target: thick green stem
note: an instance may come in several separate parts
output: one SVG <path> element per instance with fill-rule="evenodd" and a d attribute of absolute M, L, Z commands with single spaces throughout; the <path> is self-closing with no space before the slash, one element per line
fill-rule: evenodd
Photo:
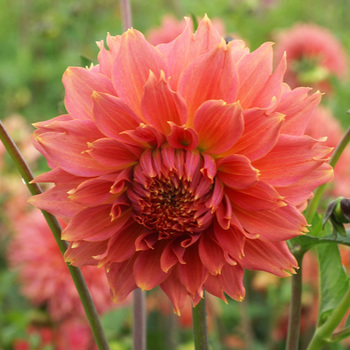
<path fill-rule="evenodd" d="M 320 350 L 328 342 L 335 341 L 332 337 L 332 333 L 342 320 L 346 314 L 350 307 L 350 288 L 343 298 L 323 325 L 317 328 L 311 341 L 307 349 L 308 350 Z"/>
<path fill-rule="evenodd" d="M 207 318 L 206 309 L 205 296 L 192 310 L 193 326 L 195 350 L 209 350 L 208 340 L 207 325 Z"/>
<path fill-rule="evenodd" d="M 306 213 L 306 218 L 308 222 L 311 221 L 318 207 L 321 198 L 325 188 L 327 184 L 325 184 L 320 186 L 315 190 L 314 197 L 310 200 Z M 335 150 L 330 159 L 329 164 L 334 168 L 336 164 L 345 148 L 350 141 L 350 126 L 345 133 L 339 144 L 337 146 Z"/>
<path fill-rule="evenodd" d="M 301 315 L 301 311 L 302 279 L 302 262 L 303 254 L 294 254 L 298 262 L 299 268 L 296 274 L 292 276 L 291 298 L 289 315 L 288 326 L 288 332 L 286 346 L 286 350 L 298 350 L 299 344 L 300 322 Z"/>
<path fill-rule="evenodd" d="M 146 350 L 146 321 L 145 298 L 145 293 L 141 289 L 137 288 L 133 293 L 133 350 Z"/>
<path fill-rule="evenodd" d="M 67 264 L 68 268 L 80 297 L 83 306 L 99 350 L 109 350 L 109 346 L 106 338 L 97 312 L 91 296 L 85 282 L 80 269 Z M 0 139 L 3 143 L 7 151 L 11 157 L 20 173 L 31 194 L 35 195 L 43 193 L 39 185 L 31 182 L 33 179 L 33 175 L 30 169 L 26 163 L 17 147 L 5 129 L 1 121 L 0 122 Z M 61 228 L 56 218 L 47 212 L 42 211 L 45 218 L 52 232 L 61 252 L 63 255 L 67 247 L 67 242 L 61 240 Z"/>

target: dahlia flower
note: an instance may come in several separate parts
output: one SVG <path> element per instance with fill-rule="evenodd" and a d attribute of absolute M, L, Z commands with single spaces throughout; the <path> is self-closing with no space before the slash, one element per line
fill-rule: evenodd
<path fill-rule="evenodd" d="M 156 46 L 150 45 L 139 31 L 130 29 L 120 36 L 107 36 L 108 51 L 100 41 L 99 64 L 89 68 L 69 67 L 62 79 L 66 90 L 65 102 L 68 113 L 47 121 L 37 123 L 33 142 L 46 158 L 52 170 L 36 178 L 35 182 L 52 182 L 56 185 L 45 193 L 32 198 L 32 204 L 67 219 L 67 226 L 62 233 L 62 238 L 70 243 L 65 255 L 66 261 L 78 266 L 93 264 L 105 268 L 115 303 L 122 301 L 136 288 L 149 290 L 159 285 L 172 301 L 175 313 L 180 314 L 187 297 L 196 305 L 203 296 L 203 289 L 226 301 L 225 294 L 237 300 L 242 300 L 245 293 L 242 279 L 244 268 L 264 270 L 282 277 L 294 272 L 297 264 L 284 241 L 306 232 L 307 223 L 301 213 L 314 188 L 332 179 L 332 169 L 324 162 L 331 150 L 319 141 L 303 134 L 310 113 L 320 101 L 320 93 L 310 94 L 308 88 L 291 89 L 282 82 L 287 60 L 283 57 L 273 73 L 272 68 L 272 43 L 265 43 L 251 53 L 242 41 L 234 40 L 227 44 L 213 27 L 209 19 L 205 16 L 194 35 L 189 24 L 173 42 Z"/>
<path fill-rule="evenodd" d="M 14 223 L 15 230 L 13 240 L 8 249 L 8 259 L 11 267 L 19 273 L 19 280 L 22 292 L 34 305 L 47 305 L 49 314 L 54 321 L 59 321 L 69 318 L 85 317 L 78 293 L 57 245 L 53 236 L 43 216 L 40 211 L 36 211 L 27 214 L 18 221 Z M 96 305 L 97 310 L 102 313 L 112 308 L 113 304 L 110 298 L 108 284 L 104 271 L 93 266 L 85 266 L 81 269 L 83 274 Z"/>
<path fill-rule="evenodd" d="M 328 92 L 331 90 L 330 79 L 332 75 L 340 79 L 344 79 L 347 74 L 347 59 L 345 51 L 341 43 L 328 29 L 320 27 L 314 24 L 297 24 L 289 29 L 281 32 L 277 35 L 276 46 L 276 56 L 279 60 L 286 51 L 288 67 L 285 77 L 285 81 L 293 88 L 301 84 L 305 84 L 322 90 Z"/>

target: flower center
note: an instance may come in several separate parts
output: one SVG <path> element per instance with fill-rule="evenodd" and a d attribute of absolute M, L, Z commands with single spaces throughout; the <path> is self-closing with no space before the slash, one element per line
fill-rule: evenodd
<path fill-rule="evenodd" d="M 212 213 L 206 204 L 212 195 L 212 181 L 201 173 L 201 168 L 203 162 L 198 152 L 175 149 L 169 147 L 154 151 L 148 150 L 141 157 L 140 162 L 134 167 L 134 177 L 132 185 L 128 190 L 128 195 L 133 205 L 135 220 L 140 224 L 158 233 L 159 238 L 166 238 L 171 235 L 181 236 L 187 233 L 200 232 L 209 226 L 212 220 Z"/>

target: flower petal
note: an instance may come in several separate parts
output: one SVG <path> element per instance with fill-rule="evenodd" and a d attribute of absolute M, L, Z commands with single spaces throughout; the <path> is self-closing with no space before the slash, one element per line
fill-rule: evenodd
<path fill-rule="evenodd" d="M 152 289 L 166 280 L 168 276 L 161 268 L 160 260 L 164 245 L 159 243 L 153 250 L 141 251 L 136 259 L 133 271 L 135 279 L 137 286 L 143 290 L 150 290 Z M 144 272 L 147 271 L 147 273 Z"/>
<path fill-rule="evenodd" d="M 44 210 L 61 217 L 71 217 L 84 208 L 80 204 L 69 201 L 67 192 L 72 188 L 70 184 L 60 183 L 41 194 L 33 196 L 28 200 L 31 204 L 42 210 Z"/>
<path fill-rule="evenodd" d="M 96 128 L 91 121 L 70 120 L 72 121 L 54 122 L 50 124 L 51 129 L 47 131 L 44 129 L 38 129 L 35 133 L 35 143 L 39 144 L 40 148 L 44 150 L 45 157 L 47 158 L 57 166 L 67 172 L 79 176 L 96 176 L 101 175 L 109 171 L 114 170 L 109 165 L 103 166 L 94 159 L 86 152 L 88 148 L 88 142 L 91 142 L 103 136 Z M 61 151 L 57 152 L 58 148 Z"/>
<path fill-rule="evenodd" d="M 104 202 L 113 195 L 110 192 L 113 183 L 113 179 L 105 179 L 102 177 L 87 180 L 82 182 L 75 188 L 68 191 L 68 198 L 75 203 L 81 204 L 85 206 L 85 207 L 94 206 L 104 203 Z"/>
<path fill-rule="evenodd" d="M 111 80 L 104 75 L 90 71 L 92 70 L 79 67 L 70 67 L 65 72 L 62 79 L 66 91 L 65 98 L 65 105 L 68 112 L 74 119 L 93 119 L 91 94 L 95 91 L 104 93 L 115 94 L 115 91 Z"/>
<path fill-rule="evenodd" d="M 69 244 L 69 246 L 64 255 L 65 261 L 75 266 L 93 265 L 97 265 L 98 262 L 93 257 L 102 253 L 106 250 L 107 246 L 107 241 L 93 242 L 80 241 L 78 242 L 73 242 Z"/>
<path fill-rule="evenodd" d="M 283 56 L 272 74 L 270 75 L 256 99 L 255 104 L 256 107 L 267 107 L 271 105 L 274 105 L 273 101 L 279 102 L 281 95 L 283 92 L 283 78 L 287 68 L 286 55 Z"/>
<path fill-rule="evenodd" d="M 223 287 L 220 279 L 221 279 L 220 275 L 216 275 L 214 276 L 210 274 L 209 274 L 207 279 L 204 285 L 205 291 L 221 299 L 227 304 L 227 300 L 225 296 L 223 291 Z"/>
<path fill-rule="evenodd" d="M 114 58 L 117 54 L 120 48 L 121 36 L 111 36 L 108 32 L 107 37 L 107 43 L 109 50 L 106 50 L 104 46 L 104 42 L 103 41 L 97 42 L 97 44 L 100 50 L 98 56 L 98 57 L 100 72 L 105 75 L 109 77 L 113 76 L 112 75 L 112 71 Z"/>
<path fill-rule="evenodd" d="M 220 101 L 212 100 L 203 103 L 200 108 L 196 112 L 194 117 L 193 126 L 199 136 L 199 143 L 198 147 L 203 151 L 210 154 L 218 154 L 226 151 L 231 148 L 236 143 L 243 133 L 244 125 L 242 111 L 239 102 L 228 104 L 221 100 Z"/>
<path fill-rule="evenodd" d="M 265 93 L 262 91 L 272 71 L 273 56 L 272 47 L 273 43 L 268 42 L 261 45 L 258 49 L 247 55 L 246 55 L 239 61 L 238 66 L 239 81 L 240 83 L 237 98 L 240 102 L 244 110 L 255 107 L 268 107 L 266 106 L 260 106 L 256 104 L 256 100 L 260 97 L 260 94 Z"/>
<path fill-rule="evenodd" d="M 281 135 L 277 144 L 268 154 L 252 163 L 252 165 L 260 170 L 260 180 L 266 181 L 273 186 L 287 186 L 296 182 L 316 169 L 324 163 L 328 154 L 330 153 L 331 149 L 325 146 L 323 146 L 320 140 L 316 140 L 308 136 Z"/>
<path fill-rule="evenodd" d="M 291 91 L 286 91 L 282 96 L 281 100 L 278 105 L 275 111 L 286 115 L 285 121 L 282 127 L 281 131 L 283 134 L 298 135 L 302 135 L 304 132 L 308 123 L 310 117 L 319 103 L 321 99 L 321 93 L 317 92 L 311 95 L 308 95 L 312 88 L 298 88 Z"/>
<path fill-rule="evenodd" d="M 205 16 L 198 25 L 197 31 L 193 35 L 192 26 L 190 19 L 186 17 L 187 24 L 185 29 L 182 34 L 169 44 L 159 45 L 158 47 L 160 51 L 162 51 L 167 58 L 169 69 L 169 76 L 171 76 L 170 85 L 173 90 L 177 91 L 178 81 L 181 74 L 186 67 L 195 59 L 217 46 L 221 42 L 222 38 L 218 32 L 214 28 L 210 20 Z"/>
<path fill-rule="evenodd" d="M 220 274 L 222 269 L 226 262 L 221 246 L 217 244 L 213 238 L 213 234 L 210 229 L 203 232 L 199 241 L 198 253 L 203 264 L 209 272 L 210 274 L 215 275 Z"/>
<path fill-rule="evenodd" d="M 89 149 L 87 152 L 92 158 L 98 162 L 102 168 L 113 169 L 114 171 L 124 169 L 136 164 L 138 157 L 138 155 L 131 151 L 129 147 L 127 149 L 126 145 L 116 140 L 111 139 L 107 138 L 102 138 L 92 143 L 89 143 Z"/>
<path fill-rule="evenodd" d="M 41 174 L 31 181 L 33 183 L 43 183 L 50 182 L 55 183 L 55 186 L 49 189 L 41 194 L 30 197 L 28 202 L 40 209 L 45 210 L 55 215 L 62 217 L 71 217 L 84 208 L 80 204 L 74 203 L 68 199 L 68 191 L 73 189 L 83 181 L 87 179 L 83 177 L 78 177 L 63 171 L 58 168 L 56 168 L 48 172 Z"/>
<path fill-rule="evenodd" d="M 312 197 L 312 193 L 313 189 L 321 185 L 330 181 L 333 177 L 333 171 L 332 167 L 328 164 L 322 164 L 321 166 L 307 174 L 307 175 L 295 183 L 289 186 L 281 187 L 275 187 L 276 190 L 283 196 L 293 205 L 302 205 L 306 201 Z M 295 188 L 299 188 L 296 192 Z"/>
<path fill-rule="evenodd" d="M 307 232 L 306 226 L 307 224 L 303 215 L 294 207 L 290 205 L 278 208 L 274 210 L 256 211 L 253 212 L 244 210 L 232 204 L 234 213 L 245 230 L 249 233 L 258 235 L 263 239 L 274 241 L 288 240 L 296 236 Z"/>
<path fill-rule="evenodd" d="M 187 117 L 187 107 L 182 97 L 178 94 L 170 89 L 167 81 L 163 71 L 159 79 L 156 78 L 155 74 L 151 71 L 147 82 L 144 87 L 144 92 L 142 96 L 141 104 L 142 114 L 146 121 L 152 125 L 159 131 L 166 135 L 170 133 L 170 127 L 168 122 L 172 122 L 180 126 L 181 125 L 185 124 Z"/>
<path fill-rule="evenodd" d="M 252 166 L 248 158 L 242 155 L 237 154 L 233 154 L 223 158 L 222 158 L 217 161 L 217 177 L 222 181 L 224 185 L 236 189 L 242 189 L 247 188 L 253 185 L 258 181 L 259 171 Z"/>
<path fill-rule="evenodd" d="M 234 205 L 236 205 L 243 209 L 248 211 L 273 210 L 287 205 L 285 202 L 283 197 L 271 186 L 267 183 L 260 181 L 249 188 L 243 189 L 235 190 L 228 188 L 225 191 Z"/>
<path fill-rule="evenodd" d="M 237 261 L 242 258 L 243 254 L 243 249 L 245 241 L 245 237 L 241 230 L 233 226 L 227 229 L 223 229 L 219 224 L 215 223 L 214 228 L 214 234 L 215 240 L 220 247 L 221 247 L 223 251 L 228 253 L 235 261 Z"/>
<path fill-rule="evenodd" d="M 243 284 L 243 275 L 244 271 L 242 267 L 239 265 L 232 266 L 227 264 L 223 268 L 221 274 L 216 276 L 210 275 L 205 283 L 205 289 L 210 293 L 220 298 L 224 301 L 227 302 L 225 297 L 223 291 L 233 299 L 237 301 L 243 301 L 245 294 L 245 290 Z"/>
<path fill-rule="evenodd" d="M 233 214 L 232 213 L 231 201 L 227 195 L 228 194 L 224 194 L 223 199 L 219 204 L 219 205 L 215 213 L 217 218 L 218 222 L 223 229 L 228 229 L 230 226 Z"/>
<path fill-rule="evenodd" d="M 219 275 L 219 280 L 220 278 L 225 293 L 233 299 L 237 301 L 243 301 L 245 294 L 245 290 L 243 284 L 243 276 L 244 272 L 243 268 L 239 265 L 232 266 L 232 265 L 227 264 L 223 267 L 221 275 Z"/>
<path fill-rule="evenodd" d="M 73 217 L 70 221 L 67 226 L 62 232 L 62 239 L 70 241 L 84 240 L 89 241 L 102 241 L 111 237 L 119 231 L 123 227 L 130 217 L 131 213 L 130 209 L 125 211 L 120 217 L 112 221 L 112 218 L 110 214 L 111 209 L 111 205 L 100 205 L 102 206 L 93 207 L 84 209 Z"/>
<path fill-rule="evenodd" d="M 168 243 L 167 243 L 163 250 L 160 261 L 161 267 L 162 270 L 166 273 L 174 266 L 179 262 L 179 260 L 173 250 L 174 240 L 172 240 Z"/>
<path fill-rule="evenodd" d="M 194 149 L 198 146 L 198 135 L 195 130 L 186 126 L 179 126 L 173 123 L 169 122 L 170 128 L 170 132 L 167 138 L 169 145 L 177 149 L 184 149 L 190 151 Z"/>
<path fill-rule="evenodd" d="M 231 45 L 226 46 L 223 38 L 221 43 L 218 47 L 199 57 L 190 64 L 183 72 L 179 80 L 178 91 L 185 99 L 188 109 L 188 118 L 187 125 L 191 126 L 194 114 L 198 107 L 204 102 L 212 99 L 219 100 L 221 99 L 228 103 L 232 103 L 236 100 L 236 96 L 238 88 L 238 76 L 236 70 L 235 63 L 233 59 L 234 51 Z"/>
<path fill-rule="evenodd" d="M 106 136 L 117 139 L 120 137 L 120 133 L 126 130 L 134 130 L 139 124 L 139 120 L 132 110 L 126 105 L 124 101 L 117 97 L 107 94 L 101 93 L 94 91 L 91 96 L 93 103 L 93 112 L 94 120 L 98 129 Z"/>
<path fill-rule="evenodd" d="M 141 114 L 141 99 L 145 84 L 149 77 L 150 70 L 159 78 L 162 71 L 167 72 L 166 63 L 163 55 L 153 46 L 147 42 L 143 35 L 139 31 L 132 29 L 128 29 L 122 36 L 118 55 L 115 59 L 113 69 L 113 83 L 118 96 L 124 100 L 129 106 L 140 118 Z"/>
<path fill-rule="evenodd" d="M 285 242 L 269 242 L 258 240 L 251 240 L 247 239 L 244 250 L 245 256 L 241 262 L 240 262 L 244 268 L 255 270 L 261 270 L 269 272 L 281 277 L 290 276 L 290 273 L 295 273 L 295 269 L 298 265 L 296 260 L 289 250 Z"/>
<path fill-rule="evenodd" d="M 108 244 L 107 248 L 103 253 L 94 255 L 94 258 L 99 261 L 99 267 L 106 265 L 109 263 L 120 263 L 131 258 L 132 255 L 136 252 L 135 241 L 142 231 L 142 228 L 138 224 L 133 222 L 133 220 L 130 220 L 130 224 L 125 225 L 125 227 L 114 235 L 108 240 Z"/>
<path fill-rule="evenodd" d="M 132 291 L 137 288 L 134 277 L 133 272 L 133 268 L 135 257 L 121 263 L 113 263 L 106 268 L 108 282 L 111 288 L 111 294 L 112 298 L 115 303 L 119 303 L 125 300 Z"/>
<path fill-rule="evenodd" d="M 281 128 L 283 124 L 285 116 L 279 113 L 267 114 L 265 109 L 253 109 L 248 111 L 244 112 L 244 121 L 245 129 L 243 135 L 238 141 L 225 155 L 228 155 L 234 153 L 239 153 L 244 155 L 253 161 L 262 157 L 272 149 L 276 143 L 279 137 Z"/>
<path fill-rule="evenodd" d="M 208 275 L 208 271 L 204 267 L 201 261 L 199 256 L 197 244 L 186 248 L 185 252 L 184 257 L 186 264 L 181 264 L 177 266 L 180 280 L 190 294 L 194 297 L 198 294 L 199 296 L 203 296 L 203 285 Z"/>
<path fill-rule="evenodd" d="M 181 283 L 176 268 L 174 268 L 171 273 L 166 280 L 159 285 L 162 289 L 167 295 L 171 301 L 174 307 L 174 311 L 179 317 L 181 314 L 181 312 L 184 307 L 187 295 L 187 291 Z"/>

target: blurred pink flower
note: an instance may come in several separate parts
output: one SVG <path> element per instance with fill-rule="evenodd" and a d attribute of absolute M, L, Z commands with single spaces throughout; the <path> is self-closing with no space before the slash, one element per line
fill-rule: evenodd
<path fill-rule="evenodd" d="M 63 78 L 66 91 L 65 102 L 68 113 L 47 121 L 37 123 L 33 141 L 46 158 L 53 171 L 38 176 L 35 182 L 52 182 L 56 185 L 44 194 L 31 198 L 32 204 L 69 220 L 61 238 L 71 242 L 65 259 L 75 265 L 95 264 L 106 269 L 114 300 L 120 303 L 137 287 L 149 290 L 159 285 L 172 301 L 175 312 L 180 314 L 188 295 L 196 306 L 203 294 L 203 289 L 226 301 L 224 293 L 237 300 L 242 300 L 245 293 L 242 280 L 244 269 L 264 270 L 282 277 L 294 272 L 297 263 L 284 241 L 306 232 L 306 220 L 300 212 L 316 187 L 332 178 L 332 170 L 326 162 L 330 149 L 317 140 L 303 134 L 310 114 L 320 101 L 320 93 L 310 94 L 308 88 L 290 89 L 283 81 L 286 64 L 284 57 L 272 71 L 272 43 L 265 43 L 251 53 L 242 41 L 234 40 L 227 45 L 206 16 L 193 35 L 190 23 L 173 42 L 153 47 L 140 32 L 130 29 L 121 36 L 107 37 L 108 51 L 100 41 L 99 65 L 89 69 L 69 67 Z"/>
<path fill-rule="evenodd" d="M 51 232 L 43 216 L 40 211 L 35 210 L 22 217 L 21 219 L 14 223 L 15 231 L 13 240 L 8 248 L 8 257 L 11 267 L 19 272 L 19 279 L 23 293 L 34 305 L 47 305 L 49 313 L 54 321 L 58 321 L 72 317 L 80 317 L 84 315 L 84 311 L 73 281 L 71 278 L 67 267 Z M 114 306 L 109 294 L 109 290 L 105 272 L 93 266 L 86 266 L 81 269 L 95 303 L 98 311 L 102 313 L 110 309 Z"/>
<path fill-rule="evenodd" d="M 290 29 L 280 32 L 276 37 L 276 56 L 279 60 L 286 51 L 288 67 L 285 77 L 285 81 L 293 88 L 301 84 L 310 86 L 327 92 L 331 90 L 330 79 L 332 75 L 340 79 L 344 79 L 347 76 L 348 66 L 346 54 L 342 45 L 334 35 L 328 29 L 312 24 L 297 24 Z"/>
<path fill-rule="evenodd" d="M 324 141 L 327 146 L 335 148 L 338 144 L 343 136 L 345 131 L 343 129 L 339 121 L 335 118 L 330 110 L 323 106 L 319 106 L 312 115 L 307 125 L 305 133 L 316 139 L 326 136 L 328 140 Z M 328 187 L 330 190 L 330 194 L 334 197 L 342 196 L 345 197 L 350 197 L 350 148 L 348 145 L 343 152 L 334 169 L 334 180 Z"/>
<path fill-rule="evenodd" d="M 55 333 L 56 337 L 54 344 L 56 345 L 55 350 L 65 350 L 69 349 L 80 350 L 97 350 L 93 336 L 90 328 L 88 324 L 77 319 L 69 319 L 61 323 Z"/>
<path fill-rule="evenodd" d="M 13 350 L 28 350 L 32 349 L 29 338 L 32 336 L 36 336 L 37 341 L 36 350 L 44 350 L 48 348 L 55 350 L 68 350 L 72 349 L 77 350 L 97 350 L 97 346 L 95 344 L 91 330 L 86 322 L 81 322 L 81 320 L 73 319 L 69 319 L 50 326 L 31 326 L 27 331 L 27 335 L 26 339 L 17 339 L 13 345 Z"/>

